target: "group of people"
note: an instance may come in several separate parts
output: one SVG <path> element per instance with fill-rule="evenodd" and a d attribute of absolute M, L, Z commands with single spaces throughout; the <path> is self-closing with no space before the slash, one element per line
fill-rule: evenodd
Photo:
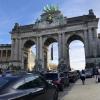
<path fill-rule="evenodd" d="M 93 70 L 93 77 L 95 77 L 96 82 L 100 82 L 100 67 L 95 67 Z M 86 76 L 85 71 L 86 70 L 82 70 L 80 73 L 80 78 L 82 81 L 83 86 L 85 83 Z"/>

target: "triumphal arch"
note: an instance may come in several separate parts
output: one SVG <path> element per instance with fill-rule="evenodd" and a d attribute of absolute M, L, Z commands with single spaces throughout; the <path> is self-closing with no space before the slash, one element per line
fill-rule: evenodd
<path fill-rule="evenodd" d="M 46 70 L 47 68 L 47 57 L 48 47 L 51 43 L 56 42 L 58 43 L 58 49 L 59 63 L 63 60 L 66 64 L 68 68 L 70 66 L 69 59 L 69 44 L 74 40 L 78 40 L 82 41 L 84 45 L 85 53 L 86 67 L 92 67 L 96 65 L 100 64 L 100 46 L 99 41 L 100 41 L 97 36 L 98 20 L 99 22 L 99 20 L 94 13 L 93 10 L 89 10 L 88 14 L 80 16 L 68 18 L 63 15 L 59 9 L 51 7 L 50 9 L 44 9 L 44 11 L 41 15 L 40 19 L 37 19 L 35 23 L 33 24 L 20 26 L 17 22 L 11 32 L 12 46 L 11 53 L 11 57 L 13 65 L 17 66 L 21 66 L 22 69 L 26 69 L 27 67 L 28 59 L 28 55 L 29 49 L 32 45 L 36 45 L 36 64 L 35 69 L 38 70 Z"/>

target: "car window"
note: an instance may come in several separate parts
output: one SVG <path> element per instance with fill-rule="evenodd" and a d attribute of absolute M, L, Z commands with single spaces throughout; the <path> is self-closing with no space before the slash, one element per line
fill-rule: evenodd
<path fill-rule="evenodd" d="M 22 85 L 17 88 L 19 89 L 29 89 L 39 87 L 44 87 L 45 86 L 45 82 L 40 78 L 35 78 L 37 79 L 34 79 L 28 82 L 26 80 L 25 84 Z"/>
<path fill-rule="evenodd" d="M 60 77 L 64 77 L 64 73 L 60 73 Z"/>
<path fill-rule="evenodd" d="M 45 78 L 48 80 L 54 80 L 58 79 L 58 74 L 56 73 L 47 73 L 46 75 L 45 73 Z"/>

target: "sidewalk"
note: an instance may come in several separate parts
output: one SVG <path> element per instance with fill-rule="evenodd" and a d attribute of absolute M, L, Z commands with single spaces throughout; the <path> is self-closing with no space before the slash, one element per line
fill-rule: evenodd
<path fill-rule="evenodd" d="M 100 100 L 100 83 L 96 83 L 95 80 L 96 79 L 90 78 L 88 79 L 86 79 L 86 84 L 84 85 L 82 85 L 81 80 L 78 80 L 74 85 L 70 91 L 69 89 L 69 91 L 68 94 L 67 92 L 65 96 L 60 99 L 61 100 Z"/>

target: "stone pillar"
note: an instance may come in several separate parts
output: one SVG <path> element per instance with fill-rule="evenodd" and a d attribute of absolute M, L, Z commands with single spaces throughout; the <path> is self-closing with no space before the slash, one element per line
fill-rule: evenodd
<path fill-rule="evenodd" d="M 89 41 L 89 47 L 90 57 L 93 57 L 93 40 L 92 33 L 92 29 L 90 29 L 92 28 L 88 29 L 88 33 L 89 39 L 88 37 Z"/>
<path fill-rule="evenodd" d="M 60 33 L 58 36 L 58 51 L 59 55 L 58 53 L 59 57 L 59 63 L 63 57 L 63 53 L 62 50 L 63 52 L 62 47 L 62 38 L 61 40 L 62 37 Z"/>
<path fill-rule="evenodd" d="M 42 37 L 40 36 L 41 37 L 37 37 L 37 39 L 36 46 L 37 44 L 36 49 L 36 60 L 37 58 L 36 63 L 37 63 L 36 67 L 39 67 L 35 69 L 39 71 L 40 71 L 44 69 L 43 67 L 44 65 L 43 50 L 43 46 Z"/>
<path fill-rule="evenodd" d="M 24 47 L 23 40 L 20 40 L 20 44 L 21 42 L 20 46 L 20 50 L 21 62 L 21 69 L 25 70 L 24 69 Z"/>
<path fill-rule="evenodd" d="M 18 45 L 18 39 L 16 39 L 16 51 L 15 49 L 16 60 L 18 60 L 19 51 L 18 53 L 19 50 L 18 47 L 19 43 Z"/>
<path fill-rule="evenodd" d="M 19 48 L 19 54 L 18 58 L 20 62 L 19 61 L 21 67 L 21 62 L 22 52 L 21 54 L 22 48 L 22 42 L 20 38 L 19 40 L 19 45 L 18 50 Z"/>
<path fill-rule="evenodd" d="M 65 53 L 65 33 L 62 33 L 62 42 L 63 54 L 63 59 L 65 60 L 66 56 Z M 64 61 L 64 62 L 65 62 L 66 61 Z"/>
<path fill-rule="evenodd" d="M 8 57 L 8 50 L 6 50 L 6 61 Z"/>
<path fill-rule="evenodd" d="M 14 54 L 15 50 L 15 39 L 12 39 L 11 50 L 11 60 L 13 61 L 15 58 Z"/>
<path fill-rule="evenodd" d="M 2 49 L 1 52 L 0 58 L 2 59 Z"/>
<path fill-rule="evenodd" d="M 1 60 L 2 58 L 2 54 L 1 54 L 0 55 Z M 0 50 L 0 52 L 3 53 L 1 51 L 3 50 Z"/>
<path fill-rule="evenodd" d="M 66 44 L 66 65 L 67 63 L 69 70 L 70 68 L 70 64 L 69 51 L 69 44 Z"/>
<path fill-rule="evenodd" d="M 19 42 L 18 38 L 15 39 L 14 48 L 11 49 L 14 49 L 14 55 L 13 53 L 14 59 L 12 59 L 12 61 L 14 65 L 15 66 L 19 66 L 19 58 L 18 60 L 19 56 L 18 58 L 19 54 L 19 43 L 17 42 Z"/>
<path fill-rule="evenodd" d="M 87 30 L 84 30 L 84 40 L 85 52 L 85 56 L 86 58 L 89 57 L 89 53 L 90 49 L 89 51 L 90 47 L 89 49 L 88 37 L 87 34 L 88 36 Z"/>
<path fill-rule="evenodd" d="M 40 44 L 40 59 L 44 58 L 43 57 L 43 50 L 42 46 L 43 48 L 42 41 L 42 37 L 39 38 Z"/>
<path fill-rule="evenodd" d="M 93 39 L 93 53 L 94 57 L 97 57 L 97 29 L 95 27 L 92 31 Z"/>
<path fill-rule="evenodd" d="M 38 61 L 39 57 L 39 38 L 37 36 L 36 41 L 36 58 Z"/>
<path fill-rule="evenodd" d="M 88 48 L 88 52 L 86 52 L 86 56 L 88 56 L 88 58 L 86 59 L 86 63 L 88 63 L 88 66 L 87 67 L 89 66 L 89 67 L 94 67 L 96 65 L 96 56 L 97 56 L 97 36 L 96 36 L 96 30 L 92 28 L 88 28 L 88 33 L 87 33 L 87 36 L 88 38 L 87 38 L 87 41 L 85 41 L 85 49 Z M 86 45 L 86 44 L 88 44 Z M 88 45 L 88 47 L 87 46 Z M 87 51 L 87 50 L 86 51 Z"/>
<path fill-rule="evenodd" d="M 43 70 L 44 68 L 44 63 L 43 50 L 43 43 L 41 35 L 39 38 L 40 49 L 39 47 L 39 55 L 40 53 L 39 58 L 39 63 L 41 66 Z"/>

